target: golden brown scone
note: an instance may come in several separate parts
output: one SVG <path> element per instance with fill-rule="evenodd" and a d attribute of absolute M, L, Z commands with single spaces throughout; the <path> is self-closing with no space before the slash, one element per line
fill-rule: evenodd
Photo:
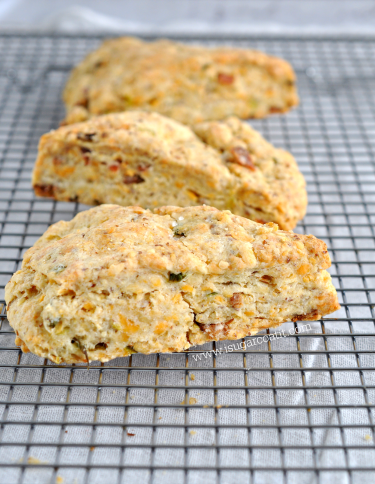
<path fill-rule="evenodd" d="M 137 207 L 122 207 L 114 205 L 103 205 L 79 214 L 69 222 L 62 221 L 52 225 L 25 255 L 21 269 L 13 275 L 5 290 L 8 318 L 17 335 L 16 342 L 22 349 L 59 363 L 72 363 L 93 360 L 105 361 L 135 352 L 144 353 L 182 351 L 194 345 L 214 340 L 236 339 L 256 333 L 261 329 L 279 325 L 285 321 L 312 320 L 337 310 L 339 306 L 336 293 L 326 268 L 331 266 L 325 243 L 310 235 L 306 236 L 279 230 L 275 224 L 262 225 L 230 213 L 205 206 L 184 208 L 162 207 L 153 212 Z"/>
<path fill-rule="evenodd" d="M 131 37 L 124 37 L 105 41 L 96 51 L 90 53 L 73 71 L 66 85 L 63 97 L 67 110 L 66 124 L 87 120 L 90 116 L 136 109 L 155 111 L 187 124 L 210 120 L 220 120 L 232 115 L 242 118 L 261 118 L 275 112 L 285 112 L 298 103 L 294 71 L 288 62 L 257 51 L 226 47 L 209 48 L 182 44 L 166 40 L 147 42 Z"/>
<path fill-rule="evenodd" d="M 230 171 L 240 181 L 233 195 L 234 205 L 226 207 L 235 213 L 262 223 L 271 221 L 276 223 L 283 229 L 289 230 L 294 228 L 298 221 L 304 217 L 307 205 L 307 196 L 305 188 L 305 181 L 293 156 L 287 151 L 275 148 L 262 137 L 260 133 L 244 122 L 235 117 L 231 117 L 223 121 L 199 123 L 192 127 L 195 132 L 203 142 L 220 152 Z"/>
<path fill-rule="evenodd" d="M 196 136 L 190 128 L 160 114 L 136 111 L 100 116 L 81 123 L 65 126 L 42 136 L 32 182 L 37 195 L 49 197 L 64 201 L 78 201 L 85 204 L 115 203 L 123 206 L 138 205 L 149 208 L 164 205 L 174 205 L 185 206 L 207 204 L 262 222 L 276 222 L 283 229 L 292 229 L 305 213 L 307 202 L 304 179 L 292 155 L 283 150 L 275 148 L 247 124 L 233 117 L 221 122 L 208 122 L 195 125 Z"/>

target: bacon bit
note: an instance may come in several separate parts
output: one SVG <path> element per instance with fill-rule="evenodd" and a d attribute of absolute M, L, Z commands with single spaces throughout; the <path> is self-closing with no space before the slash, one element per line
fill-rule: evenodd
<path fill-rule="evenodd" d="M 77 106 L 81 106 L 87 109 L 89 100 L 87 96 L 88 92 L 88 88 L 85 88 L 83 91 L 83 95 L 85 96 L 73 105 Z"/>
<path fill-rule="evenodd" d="M 222 73 L 218 73 L 218 80 L 219 84 L 226 85 L 231 85 L 234 81 L 234 76 L 229 74 Z"/>
<path fill-rule="evenodd" d="M 110 165 L 109 168 L 110 171 L 114 172 L 118 171 L 119 167 L 119 165 Z"/>
<path fill-rule="evenodd" d="M 230 304 L 234 309 L 238 309 L 242 307 L 243 305 L 243 301 L 242 294 L 240 293 L 234 293 L 230 299 Z"/>
<path fill-rule="evenodd" d="M 236 147 L 229 150 L 232 155 L 231 162 L 238 164 L 253 171 L 257 170 L 254 164 L 248 151 L 245 149 L 241 147 Z"/>
<path fill-rule="evenodd" d="M 268 275 L 263 275 L 260 279 L 261 282 L 268 284 L 272 284 L 273 282 L 273 277 Z"/>
<path fill-rule="evenodd" d="M 127 432 L 127 436 L 132 437 L 136 435 L 136 434 L 129 432 Z"/>
<path fill-rule="evenodd" d="M 268 222 L 263 219 L 257 218 L 259 219 L 254 219 L 257 223 L 264 224 L 265 224 Z"/>
<path fill-rule="evenodd" d="M 270 113 L 279 113 L 284 111 L 280 108 L 275 106 L 271 106 L 270 109 Z"/>
<path fill-rule="evenodd" d="M 47 197 L 53 197 L 54 195 L 54 191 L 55 187 L 52 185 L 34 185 L 34 189 L 36 193 L 38 196 Z"/>
<path fill-rule="evenodd" d="M 320 317 L 319 313 L 317 309 L 315 309 L 310 312 L 306 314 L 295 315 L 292 319 L 291 317 L 291 321 L 296 322 L 302 320 L 317 320 L 319 316 Z"/>
<path fill-rule="evenodd" d="M 210 324 L 204 325 L 206 324 L 201 324 L 199 325 L 201 330 L 205 332 L 211 339 L 218 339 L 219 336 L 225 336 L 227 333 L 229 329 L 229 324 L 235 319 L 233 318 L 224 323 Z"/>
<path fill-rule="evenodd" d="M 55 166 L 63 164 L 63 162 L 60 158 L 56 157 L 53 160 L 53 165 L 55 165 Z"/>
<path fill-rule="evenodd" d="M 141 183 L 145 181 L 142 177 L 136 174 L 137 175 L 129 176 L 125 176 L 123 181 L 124 181 L 125 184 L 137 184 Z"/>
<path fill-rule="evenodd" d="M 81 145 L 80 149 L 82 153 L 91 153 L 91 150 L 85 147 L 82 147 Z"/>

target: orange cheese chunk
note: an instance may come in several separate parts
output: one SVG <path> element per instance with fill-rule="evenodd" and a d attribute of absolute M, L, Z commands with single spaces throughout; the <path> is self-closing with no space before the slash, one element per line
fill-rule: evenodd
<path fill-rule="evenodd" d="M 128 334 L 132 334 L 136 333 L 139 329 L 139 326 L 132 321 L 133 320 L 128 319 L 124 316 L 121 314 L 119 314 L 119 316 L 122 328 L 122 331 Z"/>

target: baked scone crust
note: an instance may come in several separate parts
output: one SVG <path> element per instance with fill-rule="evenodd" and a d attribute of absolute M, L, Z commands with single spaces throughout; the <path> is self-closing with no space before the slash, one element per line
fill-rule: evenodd
<path fill-rule="evenodd" d="M 72 363 L 93 360 L 105 361 L 134 352 L 144 353 L 182 351 L 194 345 L 214 340 L 235 339 L 257 333 L 260 329 L 277 326 L 285 321 L 317 319 L 339 308 L 336 292 L 326 269 L 331 264 L 325 243 L 310 235 L 306 236 L 278 230 L 274 223 L 263 225 L 212 207 L 162 207 L 153 212 L 137 207 L 122 207 L 114 205 L 103 205 L 79 214 L 69 222 L 62 221 L 52 225 L 25 255 L 21 269 L 13 275 L 5 290 L 8 320 L 17 333 L 16 343 L 24 349 L 59 363 Z"/>
<path fill-rule="evenodd" d="M 276 149 L 246 123 L 232 117 L 220 122 L 199 123 L 193 126 L 195 133 L 190 128 L 160 114 L 141 111 L 119 113 L 95 117 L 86 122 L 65 126 L 42 136 L 32 182 L 37 195 L 50 197 L 64 201 L 77 201 L 89 205 L 104 203 L 113 203 L 125 206 L 138 205 L 148 208 L 165 205 L 189 206 L 206 204 L 221 209 L 226 209 L 259 222 L 276 222 L 282 229 L 291 230 L 305 214 L 307 199 L 304 179 L 292 155 L 284 150 Z"/>
<path fill-rule="evenodd" d="M 261 118 L 275 112 L 285 112 L 298 103 L 294 72 L 289 62 L 257 51 L 226 47 L 211 48 L 182 44 L 167 40 L 158 40 L 154 42 L 146 42 L 129 36 L 105 41 L 98 49 L 90 53 L 72 72 L 65 88 L 63 96 L 67 111 L 66 124 L 87 120 L 90 116 L 137 109 L 155 111 L 187 124 L 211 120 L 220 120 L 232 115 L 242 118 Z"/>

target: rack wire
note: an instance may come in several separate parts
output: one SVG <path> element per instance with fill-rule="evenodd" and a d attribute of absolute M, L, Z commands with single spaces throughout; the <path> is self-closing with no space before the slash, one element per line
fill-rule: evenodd
<path fill-rule="evenodd" d="M 211 44 L 223 43 L 256 48 L 290 60 L 298 74 L 301 106 L 287 115 L 251 122 L 272 142 L 293 152 L 306 178 L 309 195 L 308 213 L 296 231 L 313 234 L 327 241 L 332 260 L 331 272 L 343 309 L 319 322 L 282 325 L 287 336 L 268 341 L 270 333 L 238 342 L 248 344 L 230 351 L 227 342 L 203 345 L 183 354 L 135 355 L 103 364 L 93 363 L 89 372 L 80 365 L 57 366 L 32 354 L 22 354 L 14 344 L 14 335 L 5 317 L 4 286 L 20 265 L 24 251 L 55 221 L 71 218 L 85 206 L 74 203 L 62 203 L 34 197 L 29 180 L 41 134 L 56 127 L 64 115 L 60 94 L 71 67 L 100 43 L 101 37 L 2 34 L 0 38 L 0 436 L 0 482 L 13 483 L 162 483 L 283 483 L 374 483 L 375 479 L 374 429 L 375 425 L 375 189 L 375 40 L 370 38 L 343 39 L 325 38 L 190 38 L 181 40 Z"/>

